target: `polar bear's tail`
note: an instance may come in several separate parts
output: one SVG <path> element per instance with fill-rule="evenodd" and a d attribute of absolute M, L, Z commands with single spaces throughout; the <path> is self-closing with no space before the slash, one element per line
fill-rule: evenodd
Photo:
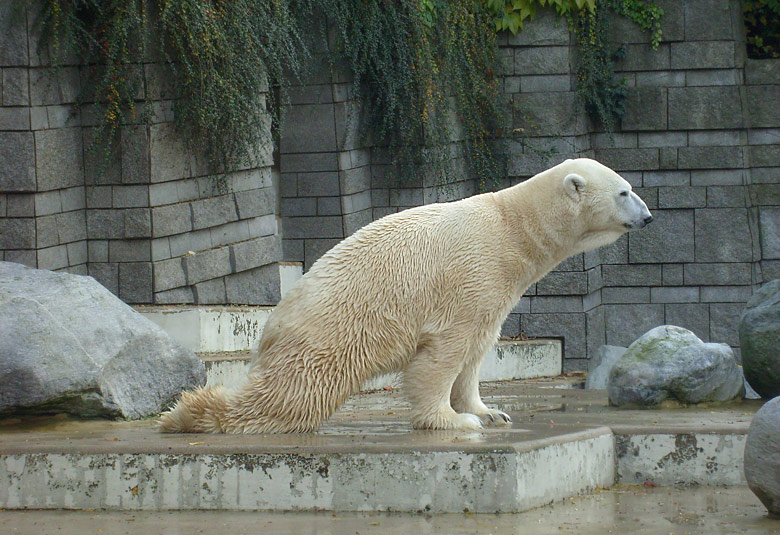
<path fill-rule="evenodd" d="M 224 433 L 224 418 L 228 405 L 228 399 L 226 391 L 222 386 L 216 387 L 200 388 L 191 392 L 184 392 L 180 399 L 172 409 L 162 414 L 159 421 L 159 431 L 167 433 Z"/>

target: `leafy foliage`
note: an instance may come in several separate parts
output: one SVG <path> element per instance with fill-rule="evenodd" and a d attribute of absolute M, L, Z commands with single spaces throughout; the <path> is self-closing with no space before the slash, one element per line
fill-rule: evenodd
<path fill-rule="evenodd" d="M 742 0 L 747 39 L 747 52 L 749 57 L 755 59 L 780 58 L 780 0 Z"/>
<path fill-rule="evenodd" d="M 108 156 L 120 125 L 139 120 L 135 113 L 143 80 L 143 71 L 149 45 L 163 51 L 170 74 L 176 81 L 176 124 L 193 149 L 205 152 L 212 169 L 228 169 L 248 162 L 261 136 L 261 129 L 267 118 L 265 102 L 268 84 L 282 84 L 284 70 L 300 71 L 304 55 L 298 28 L 288 0 L 46 0 L 40 16 L 43 44 L 52 45 L 55 63 L 69 53 L 88 60 L 93 92 L 81 96 L 81 101 L 96 102 L 102 118 L 94 132 L 91 147 L 101 149 Z M 279 108 L 272 102 L 270 109 L 275 119 Z M 152 35 L 158 35 L 159 42 L 154 44 Z"/>
<path fill-rule="evenodd" d="M 493 15 L 497 31 L 508 30 L 514 34 L 523 29 L 524 23 L 528 18 L 533 19 L 539 7 L 552 7 L 560 16 L 570 16 L 583 10 L 594 11 L 596 7 L 596 0 L 484 0 L 484 4 Z"/>
<path fill-rule="evenodd" d="M 496 33 L 491 19 L 479 0 L 322 0 L 317 4 L 334 22 L 340 39 L 341 51 L 353 75 L 353 88 L 364 106 L 362 123 L 376 142 L 388 146 L 401 176 L 419 168 L 440 180 L 446 179 L 454 153 L 460 152 L 452 142 L 460 141 L 473 174 L 486 189 L 503 175 L 494 142 L 501 120 L 500 98 L 498 94 Z"/>

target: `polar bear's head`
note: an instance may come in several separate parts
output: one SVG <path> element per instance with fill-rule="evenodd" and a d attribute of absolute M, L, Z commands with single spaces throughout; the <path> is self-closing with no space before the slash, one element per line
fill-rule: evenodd
<path fill-rule="evenodd" d="M 562 187 L 572 206 L 574 212 L 583 226 L 583 235 L 580 246 L 581 251 L 593 249 L 613 242 L 624 233 L 643 228 L 652 221 L 653 217 L 646 205 L 638 195 L 632 191 L 631 185 L 613 170 L 592 159 L 582 158 L 566 161 L 560 165 L 562 178 Z"/>

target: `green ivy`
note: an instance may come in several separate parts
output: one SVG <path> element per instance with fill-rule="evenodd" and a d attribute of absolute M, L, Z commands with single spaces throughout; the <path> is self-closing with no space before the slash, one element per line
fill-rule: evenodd
<path fill-rule="evenodd" d="M 742 4 L 746 29 L 747 51 L 749 57 L 755 59 L 780 58 L 780 0 L 743 0 Z"/>
<path fill-rule="evenodd" d="M 561 16 L 569 16 L 584 10 L 592 12 L 596 7 L 596 0 L 484 0 L 484 4 L 493 15 L 496 29 L 500 31 L 509 30 L 514 34 L 523 29 L 525 21 L 534 17 L 539 7 L 551 7 Z"/>

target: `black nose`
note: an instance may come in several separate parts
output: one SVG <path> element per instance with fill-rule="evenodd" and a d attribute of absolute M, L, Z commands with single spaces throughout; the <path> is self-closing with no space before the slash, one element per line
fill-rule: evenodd
<path fill-rule="evenodd" d="M 646 225 L 652 222 L 654 218 L 652 217 L 654 216 L 647 216 L 643 221 L 644 225 Z"/>

